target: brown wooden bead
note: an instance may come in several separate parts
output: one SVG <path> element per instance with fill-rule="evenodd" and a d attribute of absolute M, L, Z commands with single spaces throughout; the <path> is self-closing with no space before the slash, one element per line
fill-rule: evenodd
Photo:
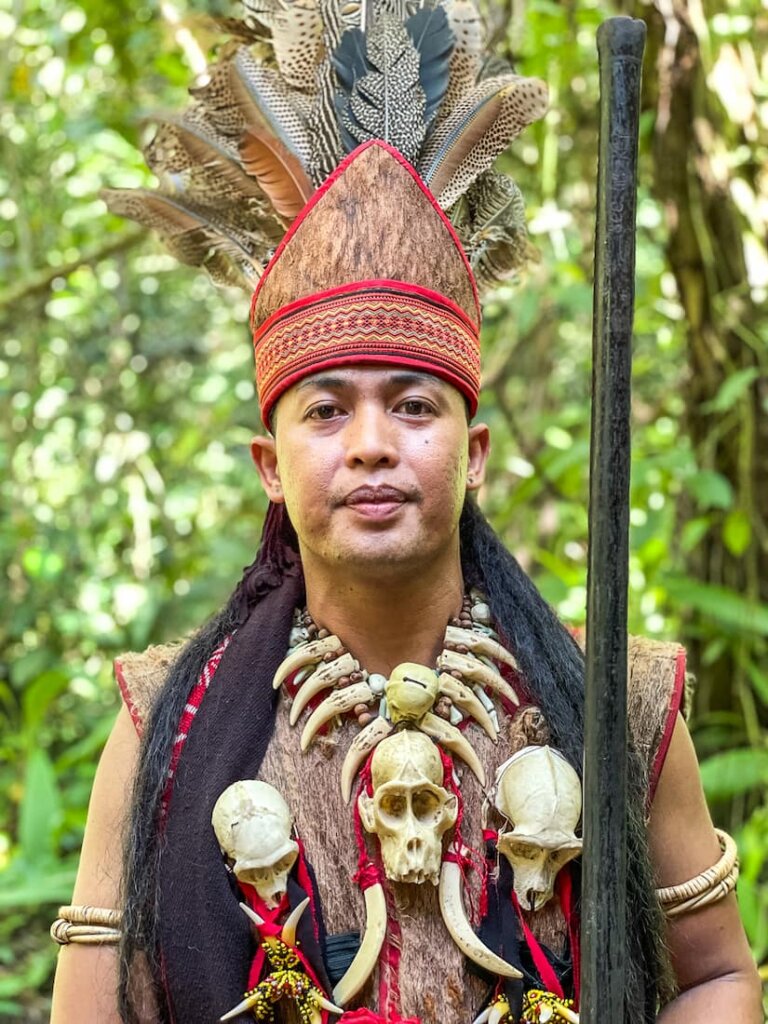
<path fill-rule="evenodd" d="M 354 706 L 354 714 L 359 717 L 359 716 L 368 712 L 368 706 L 364 703 L 360 703 Z"/>
<path fill-rule="evenodd" d="M 363 673 L 359 670 L 355 670 L 350 673 L 350 679 L 353 683 L 357 683 L 363 681 Z"/>
<path fill-rule="evenodd" d="M 335 685 L 339 688 L 347 687 L 350 684 L 351 680 L 350 676 L 341 676 L 337 681 Z"/>
<path fill-rule="evenodd" d="M 323 656 L 322 660 L 326 663 L 333 661 L 338 656 L 336 652 L 326 652 Z"/>
<path fill-rule="evenodd" d="M 317 635 L 319 639 L 323 639 L 331 635 L 327 629 L 322 628 L 318 630 Z"/>
<path fill-rule="evenodd" d="M 358 715 L 358 723 L 362 728 L 368 725 L 372 720 L 373 722 L 374 715 L 367 711 Z"/>

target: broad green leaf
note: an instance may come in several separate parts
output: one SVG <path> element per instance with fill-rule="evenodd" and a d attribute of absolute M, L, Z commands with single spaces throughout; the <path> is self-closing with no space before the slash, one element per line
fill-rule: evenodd
<path fill-rule="evenodd" d="M 750 519 L 743 510 L 735 509 L 729 512 L 723 524 L 723 539 L 727 548 L 734 556 L 739 557 L 749 548 L 752 536 L 752 527 Z"/>
<path fill-rule="evenodd" d="M 69 680 L 68 673 L 60 669 L 50 669 L 39 676 L 25 689 L 22 697 L 23 723 L 28 732 L 34 732 L 41 723 L 55 699 L 67 687 Z"/>
<path fill-rule="evenodd" d="M 724 413 L 734 407 L 750 386 L 758 378 L 760 371 L 755 367 L 750 367 L 733 373 L 725 379 L 714 398 L 702 406 L 702 411 L 709 413 Z"/>
<path fill-rule="evenodd" d="M 712 755 L 701 763 L 701 778 L 708 800 L 720 800 L 747 793 L 756 789 L 761 789 L 768 785 L 768 749 L 741 748 Z"/>
<path fill-rule="evenodd" d="M 705 511 L 712 508 L 729 509 L 733 501 L 733 489 L 728 479 L 721 474 L 711 470 L 700 470 L 688 478 L 685 485 L 695 499 L 700 508 Z"/>
<path fill-rule="evenodd" d="M 28 756 L 24 780 L 24 789 L 19 814 L 19 841 L 24 860 L 31 865 L 48 864 L 54 856 L 56 833 L 61 821 L 61 800 L 53 767 L 47 753 L 41 749 L 34 749 Z"/>
<path fill-rule="evenodd" d="M 751 601 L 726 587 L 703 583 L 689 577 L 677 576 L 667 576 L 663 579 L 669 596 L 682 611 L 697 611 L 712 619 L 721 625 L 742 633 L 754 633 L 768 637 L 768 606 Z"/>

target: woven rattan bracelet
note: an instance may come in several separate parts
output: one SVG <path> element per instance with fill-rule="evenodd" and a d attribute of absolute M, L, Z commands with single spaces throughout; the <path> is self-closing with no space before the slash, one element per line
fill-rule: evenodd
<path fill-rule="evenodd" d="M 85 906 L 63 906 L 58 909 L 59 916 L 53 923 L 50 930 L 51 938 L 60 945 L 74 944 L 97 945 L 114 945 L 120 942 L 120 928 L 122 916 L 121 911 L 84 905 Z"/>
<path fill-rule="evenodd" d="M 722 857 L 714 865 L 688 881 L 672 886 L 657 889 L 656 894 L 662 909 L 667 917 L 676 917 L 719 901 L 729 894 L 735 887 L 739 872 L 736 843 L 725 831 L 715 829 L 722 852 Z"/>

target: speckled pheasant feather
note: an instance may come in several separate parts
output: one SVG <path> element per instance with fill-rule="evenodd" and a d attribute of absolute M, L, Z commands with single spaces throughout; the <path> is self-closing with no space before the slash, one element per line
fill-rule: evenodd
<path fill-rule="evenodd" d="M 543 82 L 519 76 L 485 51 L 485 31 L 474 0 L 243 0 L 243 20 L 217 19 L 233 39 L 202 81 L 189 91 L 193 100 L 181 117 L 162 120 L 144 152 L 161 185 L 157 191 L 109 189 L 102 194 L 112 210 L 156 229 L 174 254 L 185 263 L 203 266 L 218 280 L 252 289 L 283 234 L 318 187 L 359 144 L 377 138 L 390 143 L 411 162 L 456 226 L 481 288 L 488 289 L 523 266 L 528 254 L 522 198 L 513 181 L 492 171 L 494 161 L 524 128 L 545 114 L 548 94 Z"/>

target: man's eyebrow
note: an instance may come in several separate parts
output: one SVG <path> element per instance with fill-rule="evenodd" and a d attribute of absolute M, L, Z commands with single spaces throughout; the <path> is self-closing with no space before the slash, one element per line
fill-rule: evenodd
<path fill-rule="evenodd" d="M 425 372 L 409 371 L 396 371 L 387 375 L 383 383 L 388 387 L 395 386 L 399 387 L 410 386 L 417 384 L 426 385 L 435 385 L 439 386 L 442 382 L 433 375 Z M 322 374 L 309 377 L 297 383 L 295 390 L 299 391 L 314 388 L 336 390 L 351 386 L 352 382 L 348 379 L 332 375 Z"/>
<path fill-rule="evenodd" d="M 348 382 L 341 378 L 330 375 L 323 375 L 321 376 L 313 376 L 305 379 L 296 384 L 296 390 L 298 391 L 310 388 L 333 389 L 339 389 L 348 386 Z"/>

